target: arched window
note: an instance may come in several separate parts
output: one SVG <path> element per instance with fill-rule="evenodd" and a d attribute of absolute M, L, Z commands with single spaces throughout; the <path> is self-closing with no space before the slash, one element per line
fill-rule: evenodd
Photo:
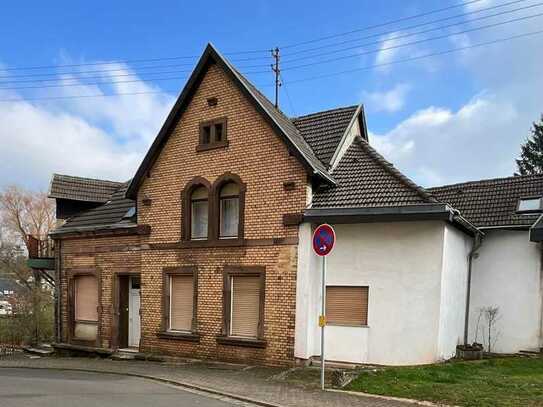
<path fill-rule="evenodd" d="M 219 238 L 224 239 L 238 238 L 240 217 L 240 188 L 238 184 L 234 182 L 229 182 L 221 186 L 219 193 Z"/>
<path fill-rule="evenodd" d="M 208 198 L 208 189 L 203 186 L 199 186 L 194 188 L 190 196 L 190 216 L 191 220 L 190 225 L 190 238 L 193 240 L 207 239 L 208 235 L 208 211 L 209 207 Z"/>

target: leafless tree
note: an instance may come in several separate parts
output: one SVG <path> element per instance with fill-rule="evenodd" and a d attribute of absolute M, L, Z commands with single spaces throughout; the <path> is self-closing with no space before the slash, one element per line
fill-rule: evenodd
<path fill-rule="evenodd" d="M 487 306 L 479 309 L 479 318 L 478 325 L 481 318 L 483 316 L 487 326 L 482 326 L 481 330 L 483 334 L 483 340 L 487 342 L 487 352 L 491 353 L 501 333 L 496 329 L 496 324 L 501 318 L 499 307 L 495 306 Z"/>
<path fill-rule="evenodd" d="M 53 228 L 55 224 L 55 210 L 53 201 L 47 197 L 46 193 L 29 191 L 13 185 L 5 188 L 0 193 L 0 226 L 3 232 L 1 236 L 2 244 L 5 248 L 23 246 L 28 253 L 31 248 L 31 236 L 41 241 L 46 240 L 49 233 Z M 44 272 L 42 273 L 33 273 L 37 284 L 43 275 L 49 284 L 53 285 L 53 278 Z M 21 274 L 21 270 L 10 266 L 10 270 L 20 279 L 24 278 Z"/>
<path fill-rule="evenodd" d="M 55 215 L 54 204 L 52 200 L 48 198 L 46 193 L 28 191 L 13 185 L 5 188 L 0 194 L 0 222 L 6 230 L 19 237 L 28 250 L 29 248 L 29 236 L 32 236 L 40 240 L 44 240 L 53 228 L 55 223 Z"/>
<path fill-rule="evenodd" d="M 24 330 L 31 333 L 32 342 L 37 342 L 44 338 L 44 332 L 50 332 L 52 325 L 52 321 L 47 310 L 51 309 L 54 280 L 45 270 L 38 271 L 29 269 L 26 263 L 27 255 L 32 249 L 33 238 L 44 242 L 55 224 L 55 214 L 53 201 L 47 198 L 46 193 L 29 191 L 16 186 L 9 186 L 0 191 L 0 273 L 4 276 L 15 282 L 24 289 L 16 295 L 17 307 L 18 311 L 12 321 L 23 321 L 26 327 Z M 43 284 L 43 280 L 49 284 Z"/>

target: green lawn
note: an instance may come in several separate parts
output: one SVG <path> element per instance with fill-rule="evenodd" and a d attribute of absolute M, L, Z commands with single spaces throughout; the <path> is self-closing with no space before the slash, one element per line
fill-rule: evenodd
<path fill-rule="evenodd" d="M 357 391 L 392 396 L 439 402 L 447 404 L 466 406 L 543 406 L 543 358 L 505 358 L 466 362 L 453 362 L 435 365 L 411 367 L 386 368 L 377 372 L 365 372 L 347 386 L 345 390 Z"/>

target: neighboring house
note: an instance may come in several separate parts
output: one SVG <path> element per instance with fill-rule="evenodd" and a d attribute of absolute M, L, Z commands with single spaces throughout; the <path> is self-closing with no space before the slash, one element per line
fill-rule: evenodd
<path fill-rule="evenodd" d="M 54 231 L 58 295 L 57 341 L 66 346 L 118 349 L 131 348 L 148 352 L 282 366 L 319 356 L 320 259 L 311 252 L 311 232 L 315 225 L 324 221 L 335 226 L 338 244 L 328 259 L 327 292 L 327 359 L 357 363 L 402 364 L 427 363 L 452 357 L 458 344 L 463 343 L 469 266 L 477 267 L 482 258 L 472 260 L 472 249 L 478 246 L 483 233 L 444 199 L 417 186 L 381 157 L 369 144 L 362 106 L 341 108 L 288 119 L 209 44 L 131 182 L 123 183 L 54 175 L 49 195 L 57 199 L 57 216 L 66 222 Z"/>
<path fill-rule="evenodd" d="M 543 175 L 535 175 L 493 179 L 457 184 L 428 189 L 432 194 L 442 201 L 451 204 L 486 234 L 473 262 L 470 314 L 470 338 L 486 345 L 488 341 L 484 315 L 480 319 L 481 309 L 491 307 L 499 307 L 499 314 L 491 340 L 494 350 L 498 352 L 511 353 L 523 350 L 539 350 L 543 348 L 543 278 L 541 258 L 541 243 L 543 236 L 537 225 L 532 228 L 542 213 Z"/>
<path fill-rule="evenodd" d="M 16 282 L 9 278 L 4 278 L 0 277 L 0 299 L 2 300 L 6 300 L 14 296 L 20 289 L 21 288 Z"/>

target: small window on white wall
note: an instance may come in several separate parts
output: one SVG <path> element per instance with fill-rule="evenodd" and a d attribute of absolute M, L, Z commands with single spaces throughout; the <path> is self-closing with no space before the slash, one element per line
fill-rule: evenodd
<path fill-rule="evenodd" d="M 369 288 L 366 286 L 326 286 L 326 319 L 328 324 L 350 326 L 366 326 L 368 323 L 368 298 Z"/>

